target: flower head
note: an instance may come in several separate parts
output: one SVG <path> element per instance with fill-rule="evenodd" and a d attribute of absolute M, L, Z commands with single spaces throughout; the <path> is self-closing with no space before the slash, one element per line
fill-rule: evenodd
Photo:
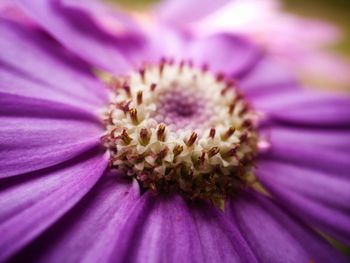
<path fill-rule="evenodd" d="M 113 84 L 116 94 L 105 113 L 105 120 L 107 125 L 106 144 L 111 153 L 111 165 L 138 179 L 144 187 L 163 192 L 176 191 L 191 199 L 200 198 L 219 199 L 234 194 L 247 183 L 248 178 L 252 176 L 252 165 L 256 150 L 257 138 L 256 129 L 257 115 L 244 98 L 238 92 L 234 82 L 220 74 L 216 76 L 208 72 L 207 67 L 194 68 L 191 62 L 183 61 L 179 63 L 164 59 L 157 65 L 149 65 L 127 77 L 115 79 Z"/>

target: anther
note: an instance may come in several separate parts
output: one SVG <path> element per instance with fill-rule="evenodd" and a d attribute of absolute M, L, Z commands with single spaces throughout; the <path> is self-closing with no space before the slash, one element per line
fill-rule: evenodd
<path fill-rule="evenodd" d="M 208 157 L 210 158 L 214 156 L 220 152 L 220 148 L 218 147 L 212 147 L 208 152 Z"/>
<path fill-rule="evenodd" d="M 194 65 L 192 60 L 188 60 L 188 64 L 189 68 L 193 68 Z"/>
<path fill-rule="evenodd" d="M 216 80 L 217 82 L 221 82 L 225 79 L 225 75 L 222 73 L 218 73 L 216 76 Z"/>
<path fill-rule="evenodd" d="M 248 138 L 248 137 L 247 133 L 243 133 L 240 137 L 240 141 L 243 142 L 245 142 Z"/>
<path fill-rule="evenodd" d="M 195 142 L 196 141 L 198 136 L 196 132 L 193 132 L 190 137 L 188 141 L 186 143 L 187 147 L 191 147 Z"/>
<path fill-rule="evenodd" d="M 149 131 L 148 133 L 148 129 L 144 128 L 142 130 L 141 128 L 140 135 L 140 143 L 144 146 L 148 144 L 150 140 L 150 136 L 151 138 Z"/>
<path fill-rule="evenodd" d="M 179 65 L 179 73 L 181 74 L 183 71 L 183 69 L 185 65 L 185 60 L 181 60 L 181 61 Z"/>
<path fill-rule="evenodd" d="M 160 124 L 158 127 L 157 132 L 157 139 L 160 141 L 164 141 L 165 139 L 165 132 L 166 126 L 164 124 Z"/>
<path fill-rule="evenodd" d="M 150 183 L 149 186 L 150 190 L 154 193 L 157 193 L 157 188 L 155 184 L 156 183 Z"/>
<path fill-rule="evenodd" d="M 244 105 L 244 106 L 240 112 L 239 115 L 242 116 L 246 114 L 249 110 L 248 105 Z"/>
<path fill-rule="evenodd" d="M 122 86 L 122 84 L 119 78 L 114 78 L 111 80 L 109 85 L 112 90 L 117 90 L 121 88 Z"/>
<path fill-rule="evenodd" d="M 221 138 L 223 139 L 221 140 L 225 140 L 224 141 L 231 137 L 235 131 L 235 128 L 231 126 L 224 134 L 222 134 Z"/>
<path fill-rule="evenodd" d="M 156 88 L 157 84 L 153 83 L 150 85 L 150 90 L 153 92 Z"/>
<path fill-rule="evenodd" d="M 142 82 L 145 83 L 145 69 L 141 69 L 140 68 L 139 73 L 141 77 Z"/>
<path fill-rule="evenodd" d="M 110 142 L 112 138 L 108 135 L 110 134 L 106 134 L 102 136 L 101 135 L 100 140 L 102 144 L 106 144 L 110 143 Z"/>
<path fill-rule="evenodd" d="M 168 60 L 168 64 L 171 66 L 175 64 L 175 62 L 174 58 L 169 58 Z"/>
<path fill-rule="evenodd" d="M 128 97 L 131 97 L 131 94 L 130 87 L 127 82 L 124 82 L 123 87 L 123 88 L 125 91 Z"/>
<path fill-rule="evenodd" d="M 252 128 L 253 127 L 253 123 L 252 120 L 248 119 L 247 119 L 243 121 L 242 126 L 248 129 Z"/>
<path fill-rule="evenodd" d="M 237 103 L 233 102 L 229 105 L 228 113 L 231 114 L 232 114 L 235 108 L 236 104 Z"/>
<path fill-rule="evenodd" d="M 164 148 L 164 149 L 160 151 L 157 155 L 157 158 L 161 160 L 165 158 L 168 152 L 168 148 Z"/>
<path fill-rule="evenodd" d="M 174 156 L 175 157 L 179 155 L 183 150 L 183 146 L 181 145 L 176 145 L 173 150 Z"/>
<path fill-rule="evenodd" d="M 160 165 L 161 165 L 162 161 L 166 156 L 168 152 L 168 148 L 164 148 L 164 149 L 160 151 L 157 155 L 155 162 Z"/>
<path fill-rule="evenodd" d="M 225 86 L 221 91 L 221 95 L 224 96 L 227 92 L 229 89 L 229 87 Z"/>
<path fill-rule="evenodd" d="M 129 110 L 129 106 L 131 102 L 131 101 L 128 102 L 124 101 L 116 104 L 116 108 L 122 110 L 124 113 L 125 115 Z"/>
<path fill-rule="evenodd" d="M 201 156 L 198 158 L 199 166 L 203 166 L 205 161 L 205 152 L 202 152 Z"/>
<path fill-rule="evenodd" d="M 236 156 L 237 151 L 237 147 L 236 146 L 232 148 L 227 152 L 227 156 L 230 157 Z"/>
<path fill-rule="evenodd" d="M 118 128 L 114 128 L 110 131 L 110 135 L 113 140 L 115 137 L 115 133 L 117 129 Z"/>
<path fill-rule="evenodd" d="M 203 64 L 201 68 L 202 72 L 202 73 L 206 73 L 209 69 L 209 68 L 208 64 Z"/>
<path fill-rule="evenodd" d="M 166 60 L 165 58 L 162 58 L 159 65 L 159 75 L 162 77 L 164 70 L 165 65 L 167 61 Z"/>
<path fill-rule="evenodd" d="M 123 129 L 121 134 L 120 137 L 122 140 L 126 145 L 130 144 L 130 143 L 132 140 L 132 138 L 130 137 L 125 129 Z"/>
<path fill-rule="evenodd" d="M 143 98 L 143 92 L 142 91 L 138 91 L 137 94 L 137 103 L 138 105 L 142 104 Z"/>
<path fill-rule="evenodd" d="M 211 128 L 209 133 L 209 137 L 213 139 L 214 139 L 216 133 L 216 129 L 215 128 Z"/>
<path fill-rule="evenodd" d="M 112 124 L 113 123 L 113 119 L 112 114 L 113 116 L 113 111 L 111 111 L 107 114 L 106 115 L 103 121 L 108 124 Z"/>
<path fill-rule="evenodd" d="M 138 122 L 137 109 L 133 108 L 132 107 L 129 111 L 130 117 L 134 125 L 135 123 L 135 125 L 138 124 Z"/>

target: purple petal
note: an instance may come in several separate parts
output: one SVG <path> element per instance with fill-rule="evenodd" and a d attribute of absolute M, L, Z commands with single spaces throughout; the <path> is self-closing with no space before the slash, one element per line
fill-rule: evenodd
<path fill-rule="evenodd" d="M 29 27 L 36 27 L 36 26 L 31 19 L 26 16 L 13 2 L 12 0 L 1 0 L 0 3 L 0 16 L 9 20 L 15 21 L 16 23 L 20 23 Z"/>
<path fill-rule="evenodd" d="M 226 209 L 228 216 L 231 216 L 235 223 L 236 223 L 249 244 L 254 250 L 259 262 L 319 262 L 346 262 L 341 257 L 341 255 L 316 233 L 306 226 L 293 219 L 290 215 L 283 211 L 265 197 L 249 194 L 243 195 L 238 198 L 233 199 Z"/>
<path fill-rule="evenodd" d="M 46 83 L 41 81 L 36 80 L 34 77 L 9 66 L 0 64 L 0 77 L 1 81 L 0 86 L 0 92 L 5 93 L 24 96 L 34 98 L 44 99 L 57 102 L 62 103 L 69 105 L 77 106 L 83 109 L 90 109 L 94 107 L 90 103 L 78 98 L 66 91 L 53 87 Z"/>
<path fill-rule="evenodd" d="M 119 32 L 116 36 L 111 32 L 99 24 L 97 20 L 111 15 L 111 12 L 109 12 L 95 1 L 85 1 L 84 5 L 75 3 L 72 1 L 65 1 L 43 0 L 33 1 L 18 0 L 16 1 L 29 16 L 50 33 L 55 38 L 67 48 L 87 61 L 95 65 L 114 72 L 121 72 L 130 69 L 131 66 L 126 57 L 127 53 L 135 47 L 138 48 L 142 43 L 137 42 L 142 39 L 136 33 L 135 24 L 123 14 L 119 14 L 115 11 L 113 19 L 113 26 L 117 27 Z M 135 44 L 136 46 L 130 45 Z"/>
<path fill-rule="evenodd" d="M 350 168 L 349 157 L 349 145 L 346 131 L 331 129 L 327 130 L 323 129 L 318 130 L 301 128 L 302 129 L 290 129 L 287 133 L 282 131 L 277 127 L 273 126 L 268 128 L 264 128 L 261 132 L 261 136 L 267 138 L 271 146 L 268 150 L 261 153 L 261 158 L 277 160 L 290 163 L 307 168 L 325 172 L 334 173 L 344 176 L 348 176 Z M 309 138 L 314 136 L 314 139 Z"/>
<path fill-rule="evenodd" d="M 42 100 L 7 94 L 0 93 L 0 151 L 1 155 L 0 164 L 0 178 L 24 173 L 47 167 L 62 162 L 80 154 L 100 144 L 100 138 L 103 132 L 96 117 L 78 109 L 65 105 Z"/>
<path fill-rule="evenodd" d="M 326 93 L 319 93 L 303 90 L 297 90 L 293 91 L 282 93 L 277 96 L 269 96 L 263 97 L 259 100 L 255 100 L 255 105 L 258 110 L 264 111 L 268 114 L 268 118 L 286 123 L 301 125 L 305 126 L 336 127 L 346 127 L 350 126 L 350 97 L 345 95 L 337 95 Z"/>
<path fill-rule="evenodd" d="M 93 186 L 103 173 L 107 165 L 108 159 L 106 155 L 97 150 L 90 154 L 85 156 L 71 161 L 62 165 L 39 171 L 29 175 L 27 179 L 10 178 L 10 180 L 1 182 L 0 203 L 1 208 L 0 217 L 0 230 L 1 234 L 0 245 L 0 261 L 3 261 L 15 253 L 34 239 L 56 221 L 77 203 Z"/>
<path fill-rule="evenodd" d="M 150 32 L 148 36 L 148 51 L 144 53 L 143 59 L 154 62 L 158 62 L 160 58 L 173 58 L 177 63 L 191 61 L 196 67 L 208 66 L 213 73 L 224 73 L 231 77 L 240 79 L 246 76 L 257 64 L 262 58 L 262 54 L 260 50 L 244 39 L 232 34 L 218 34 L 202 37 L 197 37 L 167 26 L 157 25 L 155 29 Z M 163 43 L 165 38 L 166 44 Z"/>
<path fill-rule="evenodd" d="M 76 59 L 65 51 L 54 42 L 43 35 L 22 27 L 11 22 L 0 19 L 0 48 L 7 52 L 1 52 L 0 57 L 0 71 L 2 82 L 0 86 L 0 91 L 15 94 L 21 94 L 32 97 L 45 98 L 52 100 L 59 100 L 63 99 L 63 102 L 78 102 L 74 105 L 84 105 L 84 107 L 99 107 L 105 103 L 107 96 L 107 92 L 91 73 L 87 65 Z M 58 98 L 54 95 L 57 94 Z"/>
<path fill-rule="evenodd" d="M 346 129 L 308 129 L 304 127 L 293 127 L 277 125 L 266 127 L 261 129 L 260 134 L 264 137 L 274 140 L 278 140 L 277 144 L 281 145 L 283 141 L 284 142 L 292 144 L 297 144 L 299 148 L 314 148 L 318 151 L 322 151 L 335 150 L 340 151 L 346 153 L 350 153 L 350 130 Z"/>
<path fill-rule="evenodd" d="M 25 249 L 23 252 L 16 256 L 15 261 L 21 262 L 22 261 L 43 262 L 108 262 L 115 245 L 116 240 L 119 234 L 122 230 L 120 226 L 127 216 L 139 197 L 139 187 L 137 183 L 132 184 L 128 184 L 117 181 L 115 177 L 111 176 L 105 176 L 84 198 L 84 199 L 51 228 L 46 232 L 36 241 Z"/>
<path fill-rule="evenodd" d="M 140 201 L 126 219 L 126 223 L 120 226 L 120 231 L 111 260 L 116 259 L 121 262 L 235 262 L 255 262 L 255 258 L 236 228 L 229 223 L 219 211 L 209 206 L 188 206 L 181 197 L 170 197 L 152 196 L 148 192 Z"/>
<path fill-rule="evenodd" d="M 243 39 L 237 36 L 229 34 L 218 34 L 207 37 L 193 39 L 186 48 L 186 51 L 190 59 L 193 59 L 195 63 L 199 65 L 206 64 L 215 72 L 220 72 L 225 73 L 236 78 L 240 78 L 243 76 L 253 68 L 261 58 L 261 53 L 259 49 Z"/>
<path fill-rule="evenodd" d="M 308 169 L 279 161 L 272 161 L 264 160 L 259 162 L 257 170 L 257 175 L 264 186 L 277 198 L 280 203 L 299 215 L 310 224 L 315 226 L 330 235 L 345 243 L 350 244 L 350 178 L 345 178 L 336 174 L 321 172 Z"/>
<path fill-rule="evenodd" d="M 291 90 L 295 90 L 298 86 L 293 75 L 285 68 L 279 63 L 271 59 L 267 56 L 263 56 L 254 67 L 239 82 L 239 87 L 243 90 L 244 94 L 253 100 L 253 103 L 256 97 L 260 97 L 272 95 L 279 96 L 280 93 L 283 93 Z"/>
<path fill-rule="evenodd" d="M 214 1 L 210 0 L 193 0 L 189 1 L 183 0 L 164 0 L 159 6 L 156 11 L 158 18 L 164 21 L 177 24 L 189 22 L 199 19 L 209 14 L 217 9 L 222 6 L 230 2 L 230 0 L 218 0 Z"/>
<path fill-rule="evenodd" d="M 187 59 L 186 54 L 191 37 L 183 32 L 167 26 L 160 24 L 155 24 L 153 30 L 148 31 L 147 38 L 147 52 L 144 53 L 143 58 L 144 60 L 149 62 L 158 63 L 163 58 L 172 58 L 178 60 Z"/>

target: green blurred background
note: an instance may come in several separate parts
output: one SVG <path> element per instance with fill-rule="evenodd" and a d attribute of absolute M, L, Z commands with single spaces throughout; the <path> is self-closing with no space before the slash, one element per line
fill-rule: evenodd
<path fill-rule="evenodd" d="M 350 0 L 284 0 L 285 5 L 285 9 L 299 14 L 304 16 L 327 20 L 337 25 L 342 29 L 344 33 L 344 37 L 342 41 L 332 48 L 349 57 L 350 57 Z"/>
<path fill-rule="evenodd" d="M 344 39 L 333 47 L 331 48 L 338 52 L 350 58 L 350 0 L 281 0 L 284 4 L 285 10 L 299 14 L 308 17 L 328 20 L 329 21 L 339 26 L 343 30 L 344 34 Z M 140 9 L 146 8 L 153 3 L 158 2 L 154 0 L 110 0 L 109 1 L 122 5 L 122 6 Z"/>

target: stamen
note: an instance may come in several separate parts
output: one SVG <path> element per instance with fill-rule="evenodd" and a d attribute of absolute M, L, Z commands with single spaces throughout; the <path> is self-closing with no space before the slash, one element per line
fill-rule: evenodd
<path fill-rule="evenodd" d="M 166 63 L 166 59 L 164 58 L 162 58 L 159 66 L 159 74 L 161 78 L 163 76 L 164 68 Z"/>
<path fill-rule="evenodd" d="M 248 119 L 247 119 L 243 121 L 242 126 L 248 129 L 252 127 L 253 127 L 253 123 L 252 120 Z"/>
<path fill-rule="evenodd" d="M 229 107 L 228 113 L 231 114 L 232 114 L 235 108 L 236 104 L 235 102 L 234 102 L 230 104 Z"/>
<path fill-rule="evenodd" d="M 112 78 L 111 82 L 109 86 L 111 89 L 115 91 L 121 88 L 122 88 L 122 81 L 118 78 Z"/>
<path fill-rule="evenodd" d="M 176 145 L 173 150 L 174 156 L 175 157 L 179 155 L 183 150 L 183 146 L 181 145 Z"/>
<path fill-rule="evenodd" d="M 142 104 L 143 98 L 143 92 L 142 91 L 138 91 L 137 94 L 137 103 L 138 105 Z"/>
<path fill-rule="evenodd" d="M 183 69 L 185 65 L 185 60 L 182 60 L 179 65 L 179 73 L 180 75 L 183 71 Z"/>
<path fill-rule="evenodd" d="M 190 137 L 186 143 L 187 147 L 191 147 L 195 142 L 196 141 L 198 136 L 197 133 L 193 132 Z"/>
<path fill-rule="evenodd" d="M 156 163 L 159 165 L 163 164 L 162 163 L 162 161 L 166 156 L 168 152 L 168 148 L 166 148 L 162 150 L 157 154 Z"/>
<path fill-rule="evenodd" d="M 133 108 L 132 107 L 129 111 L 130 116 L 132 121 L 134 125 L 137 125 L 138 123 L 137 109 Z"/>
<path fill-rule="evenodd" d="M 169 58 L 168 61 L 168 65 L 170 65 L 170 66 L 174 65 L 175 61 L 173 58 Z"/>
<path fill-rule="evenodd" d="M 155 91 L 157 84 L 153 83 L 150 85 L 150 89 L 152 92 Z"/>
<path fill-rule="evenodd" d="M 115 139 L 115 133 L 117 129 L 118 128 L 113 128 L 115 129 L 112 129 L 110 133 L 111 139 Z"/>
<path fill-rule="evenodd" d="M 164 141 L 165 139 L 165 132 L 166 126 L 164 124 L 160 124 L 157 130 L 157 137 L 159 141 Z"/>
<path fill-rule="evenodd" d="M 192 60 L 188 60 L 188 66 L 189 68 L 193 68 L 194 65 Z"/>
<path fill-rule="evenodd" d="M 202 73 L 206 73 L 209 69 L 209 65 L 207 64 L 203 64 L 201 68 L 202 72 Z"/>
<path fill-rule="evenodd" d="M 226 141 L 226 140 L 232 136 L 235 131 L 235 128 L 231 126 L 225 133 L 221 136 L 222 140 Z"/>
<path fill-rule="evenodd" d="M 215 128 L 211 128 L 210 130 L 209 137 L 213 139 L 214 139 L 216 132 Z"/>
<path fill-rule="evenodd" d="M 123 86 L 122 87 L 125 91 L 128 97 L 131 97 L 131 94 L 130 87 L 127 82 L 124 82 Z"/>
<path fill-rule="evenodd" d="M 240 141 L 243 142 L 245 142 L 248 138 L 248 134 L 247 133 L 243 133 L 240 137 Z"/>
<path fill-rule="evenodd" d="M 235 148 L 231 148 L 228 153 L 229 156 L 231 157 L 236 156 L 237 150 L 236 146 Z"/>
<path fill-rule="evenodd" d="M 129 106 L 131 102 L 132 101 L 125 102 L 127 101 L 123 101 L 121 102 L 116 104 L 116 108 L 120 109 L 121 110 L 126 114 L 129 110 L 130 109 Z"/>
<path fill-rule="evenodd" d="M 149 131 L 145 128 L 143 128 L 142 130 L 141 128 L 140 135 L 140 141 L 143 146 L 145 146 L 149 143 L 150 139 L 150 135 Z"/>
<path fill-rule="evenodd" d="M 210 158 L 214 156 L 220 152 L 220 148 L 216 147 L 211 148 L 208 152 L 209 159 Z"/>
<path fill-rule="evenodd" d="M 145 83 L 145 69 L 141 69 L 140 68 L 139 73 L 141 77 L 142 83 Z"/>
<path fill-rule="evenodd" d="M 199 161 L 199 166 L 202 167 L 204 166 L 205 158 L 205 152 L 202 152 L 201 156 L 199 158 L 198 163 Z"/>
<path fill-rule="evenodd" d="M 227 87 L 224 87 L 221 91 L 221 95 L 224 96 L 229 89 L 229 87 L 225 86 Z"/>
<path fill-rule="evenodd" d="M 222 73 L 218 73 L 216 77 L 216 81 L 218 82 L 222 82 L 225 78 L 225 75 Z"/>
<path fill-rule="evenodd" d="M 121 134 L 120 137 L 126 145 L 130 144 L 130 143 L 132 140 L 132 138 L 130 137 L 125 129 L 123 129 Z"/>

